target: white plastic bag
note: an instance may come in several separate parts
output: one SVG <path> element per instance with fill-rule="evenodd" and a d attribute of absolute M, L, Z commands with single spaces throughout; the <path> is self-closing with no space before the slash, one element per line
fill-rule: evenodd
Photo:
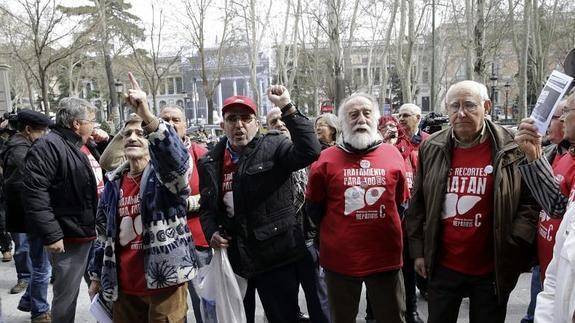
<path fill-rule="evenodd" d="M 220 249 L 215 249 L 210 264 L 200 269 L 200 272 L 195 281 L 198 287 L 198 293 L 201 299 L 202 316 L 204 323 L 244 323 L 247 321 L 243 304 L 243 300 L 247 287 L 247 280 L 239 276 L 235 275 L 228 260 L 227 251 L 224 247 Z"/>

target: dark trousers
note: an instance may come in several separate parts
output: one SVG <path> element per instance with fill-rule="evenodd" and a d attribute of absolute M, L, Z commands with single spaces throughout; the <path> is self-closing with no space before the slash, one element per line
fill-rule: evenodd
<path fill-rule="evenodd" d="M 325 309 L 322 303 L 327 303 L 327 299 L 323 300 L 321 299 L 321 295 L 326 295 L 319 290 L 322 286 L 319 281 L 319 277 L 318 273 L 320 269 L 319 264 L 319 250 L 313 246 L 308 247 L 308 252 L 302 261 L 298 262 L 297 266 L 298 270 L 298 277 L 305 295 L 306 303 L 310 319 L 313 323 L 329 323 L 329 313 L 326 313 Z"/>
<path fill-rule="evenodd" d="M 416 284 L 416 273 L 414 267 L 414 262 L 411 258 L 409 254 L 409 249 L 407 235 L 404 235 L 403 260 L 403 265 L 402 270 L 403 278 L 405 289 L 405 296 L 406 312 L 408 317 L 417 311 Z M 373 319 L 373 311 L 370 303 L 368 294 L 366 294 L 366 318 Z"/>
<path fill-rule="evenodd" d="M 407 235 L 404 235 L 403 259 L 403 263 L 402 272 L 404 281 L 406 300 L 406 313 L 412 313 L 417 312 L 416 285 L 416 273 L 414 267 L 414 260 L 410 258 L 409 251 L 409 247 L 408 242 Z"/>
<path fill-rule="evenodd" d="M 356 321 L 363 282 L 365 283 L 372 307 L 374 316 L 378 323 L 405 323 L 405 300 L 403 278 L 400 270 L 379 273 L 363 277 L 353 277 L 332 272 L 326 270 L 326 275 L 325 275 L 331 312 L 331 319 L 333 323 L 351 323 Z"/>
<path fill-rule="evenodd" d="M 298 262 L 286 265 L 258 275 L 248 280 L 248 288 L 244 300 L 247 322 L 250 323 L 254 322 L 255 306 L 255 289 L 257 291 L 265 313 L 269 323 L 297 323 L 299 310 L 298 303 L 299 283 L 298 274 Z"/>
<path fill-rule="evenodd" d="M 4 252 L 11 251 L 12 249 L 12 239 L 10 235 L 6 230 L 6 212 L 2 209 L 5 205 L 0 205 L 0 252 Z"/>
<path fill-rule="evenodd" d="M 460 273 L 441 266 L 437 266 L 428 284 L 428 304 L 429 314 L 428 323 L 456 323 L 461 303 L 464 297 L 469 297 L 470 301 L 469 323 L 505 323 L 507 301 L 509 296 L 508 294 L 502 297 L 503 302 L 499 302 L 496 293 L 494 274 L 478 276 L 473 276 Z"/>

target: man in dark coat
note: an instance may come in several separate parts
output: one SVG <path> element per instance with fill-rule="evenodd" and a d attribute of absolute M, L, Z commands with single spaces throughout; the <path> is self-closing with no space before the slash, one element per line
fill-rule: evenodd
<path fill-rule="evenodd" d="M 17 128 L 18 132 L 11 137 L 6 143 L 0 157 L 2 163 L 4 179 L 3 183 L 6 205 L 6 222 L 7 230 L 11 232 L 15 245 L 14 257 L 18 280 L 17 284 L 9 291 L 14 294 L 26 290 L 19 303 L 18 309 L 32 312 L 32 318 L 35 322 L 44 319 L 49 308 L 47 301 L 47 292 L 50 275 L 50 265 L 43 244 L 37 239 L 28 240 L 23 204 L 20 196 L 23 188 L 23 180 L 26 176 L 25 167 L 25 157 L 33 142 L 45 134 L 52 121 L 42 113 L 30 110 L 21 110 L 17 116 L 18 121 Z"/>
<path fill-rule="evenodd" d="M 264 135 L 258 133 L 260 123 L 257 117 L 257 107 L 253 100 L 240 95 L 225 99 L 222 111 L 224 119 L 221 125 L 226 135 L 199 163 L 200 185 L 200 219 L 206 238 L 214 248 L 227 248 L 230 262 L 235 273 L 248 279 L 248 285 L 256 287 L 269 323 L 284 322 L 297 322 L 299 281 L 297 277 L 297 266 L 306 254 L 306 247 L 302 233 L 296 222 L 296 211 L 294 205 L 291 178 L 291 173 L 311 164 L 319 155 L 320 147 L 311 122 L 304 117 L 291 102 L 287 89 L 282 86 L 272 86 L 268 92 L 268 98 L 282 110 L 282 119 L 291 134 L 291 140 L 275 131 Z M 253 313 L 247 312 L 248 322 L 253 322 Z"/>
<path fill-rule="evenodd" d="M 107 137 L 94 130 L 96 107 L 87 101 L 76 98 L 65 98 L 60 101 L 56 117 L 56 125 L 47 135 L 37 140 L 29 151 L 26 160 L 24 183 L 22 197 L 26 204 L 26 222 L 35 238 L 40 240 L 51 254 L 50 259 L 55 280 L 53 286 L 52 317 L 54 322 L 70 323 L 74 322 L 76 302 L 79 291 L 79 286 L 87 264 L 92 244 L 96 237 L 95 220 L 99 189 L 103 189 L 103 175 L 94 152 L 86 144 L 91 137 L 100 141 L 107 141 Z"/>

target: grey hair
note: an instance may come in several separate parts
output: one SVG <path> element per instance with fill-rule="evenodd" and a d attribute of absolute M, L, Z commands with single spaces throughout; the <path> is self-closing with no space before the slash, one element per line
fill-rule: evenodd
<path fill-rule="evenodd" d="M 487 87 L 483 84 L 475 81 L 469 80 L 465 80 L 454 84 L 450 86 L 446 93 L 445 99 L 447 104 L 447 99 L 449 96 L 450 92 L 456 89 L 463 88 L 465 88 L 471 90 L 476 93 L 479 94 L 480 98 L 482 101 L 486 101 L 490 100 L 488 93 Z"/>
<path fill-rule="evenodd" d="M 335 114 L 331 113 L 325 113 L 318 116 L 317 116 L 315 120 L 314 125 L 315 126 L 319 120 L 323 119 L 330 128 L 334 129 L 335 134 L 334 135 L 334 141 L 335 141 L 341 132 L 341 127 L 340 122 L 338 118 Z"/>
<path fill-rule="evenodd" d="M 269 119 L 269 115 L 273 113 L 279 113 L 280 115 L 282 114 L 281 109 L 277 107 L 274 107 L 272 108 L 267 112 L 266 117 L 266 122 L 270 122 L 267 120 Z"/>
<path fill-rule="evenodd" d="M 186 118 L 186 116 L 184 108 L 179 106 L 180 105 L 171 104 L 169 104 L 161 108 L 159 114 L 161 115 L 162 112 L 166 109 L 171 108 L 169 109 L 174 109 L 179 110 L 182 114 L 184 121 Z"/>
<path fill-rule="evenodd" d="M 408 109 L 409 112 L 413 114 L 421 116 L 422 112 L 421 108 L 418 106 L 412 103 L 407 103 L 400 106 L 399 111 L 400 111 L 403 109 Z"/>
<path fill-rule="evenodd" d="M 341 125 L 342 125 L 346 122 L 347 116 L 345 112 L 348 106 L 348 103 L 354 99 L 358 98 L 363 98 L 368 100 L 371 104 L 372 109 L 371 114 L 372 112 L 372 118 L 377 125 L 378 119 L 379 121 L 380 115 L 379 106 L 377 100 L 372 96 L 366 93 L 358 92 L 351 95 L 345 99 L 343 101 L 340 105 L 338 111 L 339 120 Z"/>
<path fill-rule="evenodd" d="M 72 123 L 76 120 L 86 120 L 87 114 L 92 112 L 94 113 L 99 109 L 89 102 L 83 99 L 72 97 L 67 97 L 60 100 L 57 112 L 56 113 L 56 125 L 66 128 L 72 128 Z"/>

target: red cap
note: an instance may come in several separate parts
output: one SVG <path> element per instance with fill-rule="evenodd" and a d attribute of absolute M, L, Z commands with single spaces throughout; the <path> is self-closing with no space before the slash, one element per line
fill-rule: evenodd
<path fill-rule="evenodd" d="M 222 110 L 222 115 L 224 115 L 228 109 L 235 106 L 239 106 L 244 107 L 250 110 L 252 113 L 257 115 L 257 108 L 256 104 L 251 98 L 244 96 L 232 96 L 224 100 Z"/>

